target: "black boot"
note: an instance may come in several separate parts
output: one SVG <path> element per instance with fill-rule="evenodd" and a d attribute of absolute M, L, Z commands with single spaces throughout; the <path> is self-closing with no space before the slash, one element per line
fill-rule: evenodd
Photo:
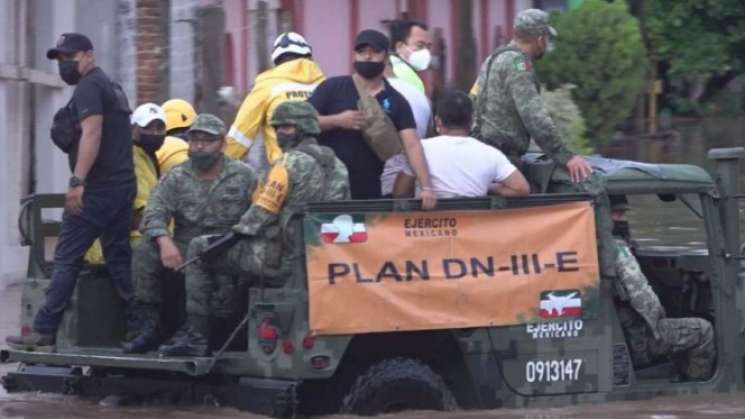
<path fill-rule="evenodd" d="M 208 340 L 208 318 L 204 316 L 197 316 L 191 315 L 183 327 L 183 330 L 176 333 L 182 335 L 171 339 L 175 342 L 170 345 L 161 345 L 159 349 L 160 356 L 210 356 Z"/>
<path fill-rule="evenodd" d="M 139 313 L 140 317 L 140 328 L 133 338 L 122 344 L 122 349 L 125 354 L 131 354 L 144 353 L 156 349 L 159 340 L 158 331 L 159 316 L 157 310 L 152 307 L 142 307 Z"/>

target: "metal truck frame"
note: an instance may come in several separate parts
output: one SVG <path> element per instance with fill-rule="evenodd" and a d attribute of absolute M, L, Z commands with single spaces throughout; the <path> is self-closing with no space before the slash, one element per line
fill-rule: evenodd
<path fill-rule="evenodd" d="M 247 330 L 239 349 L 229 349 L 216 358 L 159 358 L 157 354 L 125 355 L 119 349 L 125 328 L 121 308 L 109 302 L 117 300 L 104 270 L 90 266 L 82 274 L 58 335 L 56 353 L 2 350 L 0 360 L 19 363 L 18 369 L 2 378 L 8 392 L 37 391 L 73 394 L 94 398 L 114 394 L 179 403 L 215 402 L 282 418 L 298 412 L 309 414 L 339 412 L 374 414 L 402 409 L 489 409 L 503 407 L 547 407 L 589 402 L 645 399 L 663 395 L 678 396 L 697 393 L 738 391 L 745 388 L 745 359 L 743 269 L 741 264 L 738 201 L 745 196 L 737 193 L 738 161 L 745 156 L 745 148 L 711 150 L 708 157 L 717 163 L 713 178 L 703 169 L 692 165 L 650 164 L 606 160 L 605 180 L 608 194 L 657 195 L 665 201 L 680 200 L 702 218 L 706 233 L 706 247 L 698 250 L 641 246 L 637 251 L 641 265 L 672 317 L 699 316 L 712 320 L 716 331 L 717 358 L 715 375 L 706 382 L 670 382 L 668 360 L 642 370 L 634 369 L 613 302 L 612 276 L 600 275 L 600 302 L 595 318 L 496 327 L 318 336 L 309 333 L 306 267 L 302 256 L 281 288 L 255 287 L 248 290 Z M 25 242 L 31 248 L 21 310 L 22 333 L 29 333 L 32 316 L 42 302 L 51 269 L 45 249 L 58 230 L 58 222 L 43 220 L 42 209 L 62 207 L 62 195 L 34 195 L 25 201 L 20 223 Z M 501 210 L 597 199 L 589 194 L 551 193 L 516 199 L 489 198 L 441 200 L 437 211 Z M 308 204 L 293 222 L 301 222 L 304 214 L 366 213 L 370 214 L 420 210 L 419 202 L 383 200 Z M 295 228 L 295 240 L 303 240 L 303 228 Z M 611 262 L 600 255 L 599 266 L 607 268 Z M 609 216 L 597 209 L 595 218 Z"/>

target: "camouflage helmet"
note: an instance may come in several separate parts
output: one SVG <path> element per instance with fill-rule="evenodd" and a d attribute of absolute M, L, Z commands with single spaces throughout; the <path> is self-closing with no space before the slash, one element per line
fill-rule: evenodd
<path fill-rule="evenodd" d="M 547 33 L 552 37 L 557 37 L 557 31 L 550 24 L 550 18 L 549 14 L 542 10 L 538 9 L 526 9 L 517 14 L 514 20 L 513 26 L 515 31 L 521 33 L 528 35 L 543 35 Z"/>
<path fill-rule="evenodd" d="M 315 109 L 311 104 L 305 101 L 286 101 L 278 106 L 271 117 L 270 124 L 274 127 L 281 125 L 294 125 L 300 131 L 306 135 L 311 136 L 318 136 L 321 132 L 320 127 Z"/>

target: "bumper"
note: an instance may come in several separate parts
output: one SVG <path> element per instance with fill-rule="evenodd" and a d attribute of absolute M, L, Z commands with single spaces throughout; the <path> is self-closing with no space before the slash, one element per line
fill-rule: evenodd
<path fill-rule="evenodd" d="M 85 368 L 76 366 L 54 366 L 22 363 L 17 370 L 2 377 L 2 383 L 7 392 L 24 392 L 35 391 L 75 395 L 85 398 L 98 399 L 111 395 L 125 395 L 142 402 L 167 400 L 177 404 L 207 404 L 233 407 L 254 413 L 276 417 L 292 417 L 297 409 L 296 390 L 300 382 L 296 381 L 245 377 L 198 377 L 149 370 L 134 370 Z"/>

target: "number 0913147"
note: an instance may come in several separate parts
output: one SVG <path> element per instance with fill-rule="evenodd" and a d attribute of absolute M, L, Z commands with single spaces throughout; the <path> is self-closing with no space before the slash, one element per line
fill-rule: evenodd
<path fill-rule="evenodd" d="M 549 383 L 575 381 L 579 379 L 580 374 L 583 363 L 583 359 L 563 359 L 559 360 L 540 360 L 528 361 L 525 368 L 526 380 L 529 383 Z"/>

